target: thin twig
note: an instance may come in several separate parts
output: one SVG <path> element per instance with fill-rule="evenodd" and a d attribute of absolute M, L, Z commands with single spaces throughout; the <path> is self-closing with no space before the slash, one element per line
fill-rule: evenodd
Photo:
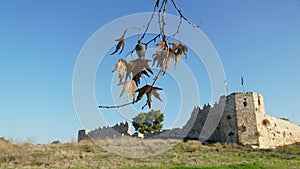
<path fill-rule="evenodd" d="M 164 6 L 165 0 L 163 0 L 161 4 L 160 8 L 158 12 L 158 21 L 160 32 L 161 34 L 162 30 L 161 32 L 162 28 L 162 26 L 161 22 L 162 24 L 161 18 L 161 14 L 163 6 Z"/>
<path fill-rule="evenodd" d="M 143 41 L 142 40 L 145 36 L 149 28 L 153 18 L 154 18 L 154 15 L 156 11 L 157 5 L 159 2 L 159 0 L 157 0 L 156 3 L 156 5 L 155 5 L 151 16 L 148 22 L 145 30 L 143 34 L 139 40 L 139 41 Z"/>
<path fill-rule="evenodd" d="M 182 17 L 180 17 L 180 19 L 177 29 L 177 31 L 171 36 L 174 37 L 178 34 L 178 36 L 180 32 L 180 28 L 182 23 Z"/>
<path fill-rule="evenodd" d="M 101 105 L 97 107 L 100 108 L 108 108 L 106 109 L 114 108 L 118 108 L 133 104 L 139 101 L 135 100 L 134 101 L 120 105 L 106 106 L 101 106 Z"/>
<path fill-rule="evenodd" d="M 156 13 L 156 8 L 160 6 L 159 5 L 160 0 L 157 0 L 154 7 L 152 14 L 147 24 L 143 26 L 146 26 L 145 30 L 141 37 L 139 38 L 138 42 L 141 42 L 145 37 L 146 33 L 147 33 L 151 23 L 154 17 L 155 11 Z M 125 59 L 129 54 L 132 55 L 135 50 L 135 48 L 133 49 L 125 55 Z M 145 50 L 147 49 L 147 45 L 146 45 L 143 43 L 141 43 L 145 45 Z"/>
<path fill-rule="evenodd" d="M 171 0 L 172 2 L 172 3 L 179 14 L 181 18 L 182 18 L 189 24 L 194 28 L 197 28 L 200 27 L 195 25 L 185 17 L 182 13 L 180 9 L 174 1 L 175 0 Z"/>
<path fill-rule="evenodd" d="M 163 10 L 162 21 L 162 25 L 161 30 L 160 30 L 162 35 L 165 35 L 165 30 L 164 32 L 165 28 L 164 30 L 166 23 L 165 19 L 166 21 L 166 10 L 167 0 L 165 0 L 163 6 L 164 7 Z"/>
<path fill-rule="evenodd" d="M 144 47 L 147 48 L 148 44 L 154 41 L 157 41 L 155 40 L 161 36 L 161 34 L 159 34 L 157 35 L 153 38 L 147 42 L 145 43 L 141 43 L 146 46 Z"/>

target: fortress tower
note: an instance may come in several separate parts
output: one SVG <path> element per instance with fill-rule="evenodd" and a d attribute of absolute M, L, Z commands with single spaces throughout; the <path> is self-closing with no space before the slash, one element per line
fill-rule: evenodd
<path fill-rule="evenodd" d="M 218 128 L 220 130 L 222 139 L 218 140 L 224 143 L 235 143 L 243 145 L 247 145 L 256 146 L 260 148 L 270 148 L 294 143 L 300 141 L 300 126 L 289 121 L 289 120 L 277 118 L 273 116 L 266 114 L 265 110 L 264 99 L 262 95 L 252 92 L 243 93 L 239 93 L 233 93 L 228 96 L 227 95 L 224 111 L 220 122 Z"/>
<path fill-rule="evenodd" d="M 236 143 L 244 145 L 250 145 L 259 146 L 258 132 L 257 125 L 258 122 L 257 115 L 261 114 L 265 114 L 265 111 L 263 97 L 259 94 L 251 92 L 246 93 L 232 93 L 231 95 L 227 96 L 224 111 L 219 126 L 222 134 L 222 138 L 221 142 L 226 143 Z"/>

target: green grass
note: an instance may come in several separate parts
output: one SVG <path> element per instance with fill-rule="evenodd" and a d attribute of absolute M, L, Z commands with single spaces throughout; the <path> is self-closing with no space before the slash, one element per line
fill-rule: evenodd
<path fill-rule="evenodd" d="M 145 140 L 141 143 L 150 147 L 147 151 L 155 151 L 154 144 L 159 144 L 163 145 L 168 142 L 178 142 L 178 144 L 171 149 L 164 152 L 164 153 L 146 158 L 128 158 L 110 153 L 104 150 L 93 142 L 87 141 L 79 143 L 74 142 L 61 144 L 34 145 L 29 143 L 13 144 L 6 140 L 0 138 L 0 168 L 23 168 L 44 169 L 48 168 L 97 169 L 115 168 L 128 169 L 137 169 L 141 168 L 148 169 L 221 169 L 284 169 L 300 169 L 300 143 L 275 149 L 257 150 L 236 145 L 207 144 L 203 145 L 195 141 L 184 142 L 171 140 Z M 138 144 L 138 142 L 129 142 L 126 140 L 121 140 L 116 144 L 110 141 L 104 143 L 104 146 L 111 146 L 118 149 L 118 145 L 124 145 L 133 146 Z"/>
<path fill-rule="evenodd" d="M 170 166 L 154 167 L 145 167 L 142 169 L 163 169 L 167 167 L 167 168 L 172 169 L 266 169 L 265 167 L 251 164 L 239 164 L 237 165 L 233 165 L 221 166 L 205 167 L 195 167 L 179 166 Z M 123 168 L 126 169 L 140 169 L 138 168 L 134 168 L 131 167 L 127 168 Z"/>

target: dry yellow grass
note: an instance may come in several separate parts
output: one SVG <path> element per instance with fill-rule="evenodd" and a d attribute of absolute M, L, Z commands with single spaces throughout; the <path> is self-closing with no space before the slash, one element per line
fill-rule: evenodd
<path fill-rule="evenodd" d="M 227 166 L 228 169 L 228 165 L 235 165 L 241 168 L 240 166 L 263 168 L 292 168 L 296 166 L 300 166 L 300 144 L 284 147 L 274 150 L 256 150 L 234 145 L 223 145 L 219 143 L 213 144 L 202 144 L 197 141 L 193 141 L 183 142 L 179 140 L 160 140 L 156 139 L 150 140 L 132 139 L 100 140 L 96 143 L 88 140 L 79 143 L 71 142 L 62 144 L 58 142 L 54 144 L 37 145 L 30 143 L 13 144 L 5 139 L 0 139 L 0 168 L 6 169 L 9 168 L 34 168 L 39 169 L 58 168 L 62 169 L 67 168 L 79 169 L 84 168 L 100 169 L 113 168 L 162 168 L 187 168 L 188 166 L 197 167 L 208 167 L 222 169 L 222 166 Z M 146 158 L 138 158 L 136 157 L 144 153 L 149 156 Z M 114 152 L 122 155 L 120 156 L 111 152 Z M 128 158 L 132 156 L 136 158 Z M 163 154 L 157 154 L 159 152 Z"/>
<path fill-rule="evenodd" d="M 185 150 L 189 152 L 195 152 L 200 151 L 202 146 L 201 142 L 200 142 L 196 140 L 190 140 L 185 143 L 181 143 L 181 145 L 184 149 Z"/>

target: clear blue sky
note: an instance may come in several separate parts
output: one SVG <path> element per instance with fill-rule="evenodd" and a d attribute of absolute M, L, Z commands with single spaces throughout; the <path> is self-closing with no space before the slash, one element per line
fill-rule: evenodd
<path fill-rule="evenodd" d="M 81 128 L 74 109 L 72 98 L 72 79 L 74 67 L 80 50 L 91 35 L 100 28 L 109 22 L 123 16 L 140 12 L 148 12 L 152 11 L 154 0 L 122 0 L 104 1 L 92 0 L 88 1 L 72 0 L 61 1 L 57 0 L 48 1 L 30 0 L 25 1 L 17 0 L 1 0 L 0 5 L 0 75 L 1 79 L 0 88 L 0 137 L 26 140 L 28 138 L 33 138 L 38 142 L 47 143 L 55 140 L 68 141 L 77 137 L 77 130 Z M 245 1 L 235 0 L 218 1 L 214 0 L 181 0 L 178 4 L 182 9 L 185 16 L 195 23 L 203 22 L 201 29 L 213 43 L 218 52 L 223 63 L 229 86 L 229 92 L 241 91 L 240 76 L 243 74 L 247 91 L 254 91 L 264 95 L 267 112 L 278 117 L 284 117 L 300 124 L 300 106 L 299 101 L 300 91 L 299 87 L 300 83 L 299 75 L 300 67 L 300 0 L 249 0 Z M 169 5 L 169 13 L 176 14 Z"/>

